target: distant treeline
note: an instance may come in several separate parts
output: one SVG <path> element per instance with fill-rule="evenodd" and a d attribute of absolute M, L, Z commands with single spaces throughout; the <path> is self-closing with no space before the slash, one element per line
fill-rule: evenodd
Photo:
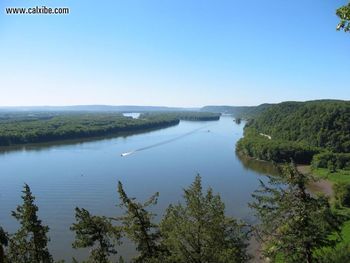
<path fill-rule="evenodd" d="M 169 112 L 163 113 L 165 112 L 159 112 L 145 113 L 140 116 L 142 117 L 146 117 L 146 118 L 150 116 L 154 117 L 159 115 L 170 118 L 176 118 L 181 120 L 198 121 L 214 121 L 219 120 L 221 115 L 220 113 L 206 112 L 191 112 L 185 111 L 183 112 Z"/>
<path fill-rule="evenodd" d="M 30 116 L 28 119 L 0 120 L 0 146 L 8 146 L 17 144 L 36 143 L 72 139 L 84 138 L 108 135 L 118 133 L 139 131 L 143 130 L 167 127 L 179 123 L 179 119 L 159 115 L 146 118 L 134 119 L 129 117 L 125 117 L 120 114 L 64 114 L 57 116 L 49 116 L 46 118 L 41 117 L 36 119 Z"/>
<path fill-rule="evenodd" d="M 346 153 L 350 152 L 350 102 L 346 101 L 325 100 L 320 101 L 298 102 L 285 102 L 269 107 L 248 123 L 245 128 L 245 136 L 237 144 L 237 150 L 249 156 L 256 158 L 270 161 L 283 162 L 293 160 L 298 163 L 310 163 L 314 155 L 326 151 L 336 153 Z M 270 136 L 270 139 L 262 134 Z M 322 154 L 322 159 L 326 156 Z M 335 154 L 336 158 L 340 156 Z"/>
<path fill-rule="evenodd" d="M 206 106 L 202 108 L 201 107 L 201 111 L 206 112 L 210 112 L 228 114 L 232 115 L 236 118 L 251 119 L 255 117 L 263 111 L 268 108 L 274 105 L 272 104 L 265 104 L 267 103 L 256 106 Z"/>
<path fill-rule="evenodd" d="M 112 135 L 120 133 L 137 132 L 147 130 L 163 128 L 178 124 L 180 120 L 196 120 L 200 121 L 209 120 L 219 120 L 220 114 L 197 112 L 161 113 L 145 113 L 136 119 L 130 117 L 126 117 L 119 113 L 88 113 L 35 113 L 25 114 L 21 113 L 0 115 L 0 146 L 8 146 L 22 144 L 47 142 L 61 140 L 76 139 Z"/>

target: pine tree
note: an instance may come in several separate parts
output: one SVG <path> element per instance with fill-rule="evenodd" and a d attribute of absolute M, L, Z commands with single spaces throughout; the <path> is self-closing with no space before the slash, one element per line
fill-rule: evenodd
<path fill-rule="evenodd" d="M 41 220 L 37 217 L 38 207 L 34 203 L 35 198 L 32 194 L 29 186 L 25 183 L 23 192 L 23 204 L 17 207 L 16 211 L 12 211 L 12 215 L 20 222 L 20 229 L 10 238 L 8 258 L 9 258 L 10 262 L 22 263 L 48 263 L 53 262 L 52 257 L 47 247 L 49 240 L 47 236 L 49 229 L 49 227 L 42 224 Z"/>
<path fill-rule="evenodd" d="M 317 196 L 313 195 L 307 191 L 306 186 L 312 180 L 311 176 L 300 174 L 294 165 L 291 164 L 284 167 L 282 171 L 282 178 L 270 178 L 269 186 L 261 182 L 261 187 L 253 194 L 254 202 L 249 205 L 255 210 L 257 216 L 261 222 L 257 229 L 257 236 L 260 238 L 263 245 L 263 254 L 273 261 L 278 257 L 283 257 L 283 262 L 300 263 L 304 262 L 309 263 L 316 262 L 315 250 L 319 248 L 335 246 L 336 240 L 329 239 L 329 235 L 335 232 L 339 232 L 339 220 L 332 212 L 327 198 L 323 196 Z"/>
<path fill-rule="evenodd" d="M 159 193 L 157 193 L 150 197 L 149 200 L 142 204 L 138 202 L 133 198 L 128 197 L 128 196 L 124 190 L 121 182 L 118 182 L 118 191 L 121 203 L 120 206 L 125 209 L 125 214 L 117 219 L 122 223 L 122 225 L 127 237 L 136 244 L 136 248 L 140 255 L 134 258 L 134 262 L 146 263 L 147 262 L 162 262 L 161 257 L 163 250 L 159 245 L 160 235 L 158 225 L 153 222 L 152 221 L 155 215 L 147 210 L 148 207 L 156 204 Z"/>
<path fill-rule="evenodd" d="M 72 225 L 71 230 L 76 232 L 76 237 L 72 247 L 77 248 L 92 248 L 88 262 L 99 263 L 109 263 L 109 256 L 117 253 L 115 246 L 120 244 L 121 233 L 120 228 L 112 225 L 111 220 L 105 217 L 95 216 L 91 215 L 88 211 L 84 209 L 76 208 L 76 223 Z"/>
<path fill-rule="evenodd" d="M 5 255 L 4 246 L 7 246 L 8 244 L 8 236 L 6 232 L 4 231 L 2 227 L 0 227 L 0 263 L 5 263 Z"/>
<path fill-rule="evenodd" d="M 242 225 L 238 223 L 235 219 L 225 216 L 225 206 L 219 195 L 214 195 L 210 187 L 204 195 L 201 182 L 201 177 L 198 175 L 192 185 L 184 191 L 185 204 L 170 205 L 167 210 L 164 218 L 161 223 L 161 228 L 164 244 L 168 249 L 170 254 L 166 262 L 199 263 L 228 263 L 245 262 L 249 259 L 246 253 L 246 247 L 247 233 Z"/>

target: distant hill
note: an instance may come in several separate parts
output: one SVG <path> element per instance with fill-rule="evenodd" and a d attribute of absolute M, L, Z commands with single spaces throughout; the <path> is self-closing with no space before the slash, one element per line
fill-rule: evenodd
<path fill-rule="evenodd" d="M 102 112 L 144 112 L 167 111 L 190 111 L 199 110 L 196 108 L 180 108 L 174 107 L 152 106 L 143 106 L 123 105 L 119 106 L 101 105 L 78 105 L 74 106 L 31 106 L 9 107 L 0 107 L 0 111 L 46 111 L 44 112 L 50 111 L 54 112 L 61 111 L 75 111 L 73 112 L 79 111 Z"/>
<path fill-rule="evenodd" d="M 249 124 L 248 128 L 253 129 L 260 133 L 268 134 L 274 139 L 279 139 L 287 141 L 299 142 L 311 146 L 325 148 L 329 149 L 335 152 L 350 152 L 350 101 L 330 100 L 317 100 L 319 101 L 295 102 L 285 102 L 271 106 L 266 109 Z"/>
<path fill-rule="evenodd" d="M 274 104 L 262 104 L 258 106 L 206 106 L 202 108 L 201 107 L 201 111 L 217 113 L 228 114 L 232 114 L 234 117 L 239 118 L 243 118 L 250 119 L 255 117 L 266 109 L 272 106 Z"/>

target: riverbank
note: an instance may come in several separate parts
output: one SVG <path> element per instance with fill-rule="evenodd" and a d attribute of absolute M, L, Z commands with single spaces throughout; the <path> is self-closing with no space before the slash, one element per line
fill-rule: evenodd
<path fill-rule="evenodd" d="M 334 204 L 337 198 L 336 197 L 337 194 L 334 187 L 337 184 L 350 184 L 350 171 L 340 170 L 331 173 L 326 169 L 317 169 L 313 170 L 309 164 L 308 166 L 302 165 L 297 166 L 299 172 L 305 174 L 309 174 L 320 180 L 315 182 L 310 185 L 310 190 L 314 192 L 320 192 L 331 198 L 330 202 Z M 345 221 L 342 222 L 340 235 L 342 240 L 336 245 L 335 251 L 339 250 L 341 252 L 348 251 L 350 254 L 350 208 L 338 205 L 334 205 L 334 208 L 341 217 L 343 217 Z"/>
<path fill-rule="evenodd" d="M 0 147 L 9 147 L 18 145 L 21 146 L 31 144 L 56 142 L 61 141 L 73 140 L 111 136 L 117 137 L 122 134 L 133 134 L 171 127 L 179 124 L 181 120 L 198 121 L 217 121 L 221 118 L 219 114 L 198 112 L 193 112 L 165 113 L 161 112 L 153 113 L 143 113 L 137 118 L 128 117 L 118 113 L 85 112 L 79 113 L 70 113 L 60 112 L 58 113 L 29 113 L 18 116 L 14 115 L 2 116 L 0 113 Z"/>
<path fill-rule="evenodd" d="M 308 188 L 313 192 L 319 192 L 324 194 L 329 197 L 333 197 L 334 195 L 333 184 L 331 181 L 324 179 L 322 179 L 316 175 L 312 173 L 310 165 L 297 165 L 297 168 L 300 173 L 307 175 L 311 175 L 318 179 L 319 180 L 314 181 L 308 185 Z"/>

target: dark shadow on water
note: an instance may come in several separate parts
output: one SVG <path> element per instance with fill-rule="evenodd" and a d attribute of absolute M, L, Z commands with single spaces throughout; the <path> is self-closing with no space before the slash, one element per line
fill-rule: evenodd
<path fill-rule="evenodd" d="M 252 170 L 262 175 L 266 175 L 279 176 L 281 175 L 278 168 L 276 166 L 269 162 L 265 161 L 257 160 L 250 157 L 244 156 L 238 153 L 236 153 L 237 158 L 240 160 L 246 170 Z"/>

